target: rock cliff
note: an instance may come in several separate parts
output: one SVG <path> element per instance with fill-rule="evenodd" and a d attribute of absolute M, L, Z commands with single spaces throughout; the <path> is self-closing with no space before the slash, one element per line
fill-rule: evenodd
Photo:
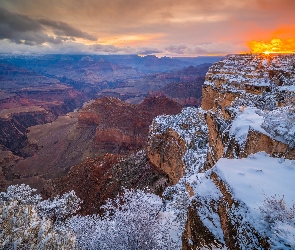
<path fill-rule="evenodd" d="M 190 107 L 182 110 L 182 113 L 172 116 L 159 116 L 155 119 L 150 127 L 150 131 L 148 139 L 147 152 L 148 157 L 151 162 L 160 169 L 168 174 L 174 185 L 184 176 L 185 172 L 193 172 L 196 167 L 203 165 L 205 159 L 204 155 L 207 151 L 207 126 L 205 122 L 204 115 L 200 109 Z"/>
<path fill-rule="evenodd" d="M 207 74 L 203 89 L 202 109 L 207 110 L 206 118 L 209 130 L 209 146 L 207 168 L 212 167 L 220 157 L 245 157 L 250 154 L 261 151 L 265 151 L 273 155 L 284 155 L 288 158 L 292 158 L 293 150 L 281 140 L 270 136 L 266 131 L 260 128 L 263 121 L 263 111 L 272 110 L 292 103 L 294 92 L 293 84 L 295 71 L 294 66 L 294 56 L 290 55 L 281 56 L 261 55 L 237 55 L 233 56 L 229 56 L 220 62 L 211 67 Z M 237 136 L 237 131 L 234 131 L 237 123 L 243 123 L 248 120 L 244 125 L 248 128 L 244 133 Z M 256 108 L 252 113 L 247 107 Z M 256 123 L 259 119 L 260 125 Z"/>
<path fill-rule="evenodd" d="M 294 199 L 292 179 L 295 173 L 293 168 L 295 152 L 294 137 L 295 128 L 294 123 L 295 55 L 281 55 L 247 54 L 245 55 L 230 55 L 209 68 L 203 88 L 202 108 L 188 113 L 183 120 L 179 115 L 157 117 L 154 121 L 150 131 L 148 147 L 148 157 L 157 167 L 167 173 L 173 181 L 177 190 L 186 189 L 190 196 L 191 204 L 188 208 L 186 224 L 182 237 L 182 243 L 183 249 L 220 248 L 226 247 L 230 249 L 266 249 L 278 247 L 290 249 L 294 246 L 292 233 L 295 229 L 291 218 L 287 219 L 278 218 L 275 223 L 269 221 L 267 213 L 276 214 L 269 204 L 279 204 L 279 198 L 283 197 L 285 205 L 280 208 L 284 210 L 293 205 Z M 188 129 L 191 125 L 195 130 Z M 284 228 L 289 228 L 286 232 Z"/>

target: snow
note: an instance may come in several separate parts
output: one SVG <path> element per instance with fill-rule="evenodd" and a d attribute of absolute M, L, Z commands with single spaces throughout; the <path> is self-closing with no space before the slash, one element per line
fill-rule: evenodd
<path fill-rule="evenodd" d="M 295 201 L 295 184 L 294 180 L 295 174 L 295 161 L 291 160 L 285 160 L 278 158 L 274 158 L 263 152 L 261 152 L 251 155 L 247 158 L 237 159 L 230 159 L 220 158 L 214 169 L 218 174 L 232 189 L 234 197 L 242 201 L 255 212 L 263 203 L 266 195 L 268 197 L 276 195 L 280 197 L 284 197 L 286 204 L 290 207 Z"/>
<path fill-rule="evenodd" d="M 295 247 L 295 227 L 292 227 L 292 226 L 285 223 L 278 223 L 277 230 L 277 232 L 275 236 L 273 241 L 275 240 L 280 241 L 278 240 L 284 241 L 289 245 Z M 281 245 L 276 249 L 284 249 L 286 246 L 282 244 L 278 244 L 281 242 L 274 242 L 278 245 Z M 292 249 L 294 249 L 293 247 Z"/>
<path fill-rule="evenodd" d="M 280 71 L 288 74 L 287 77 L 280 78 L 284 80 L 284 84 L 291 85 L 293 84 L 288 84 L 294 82 L 294 69 L 291 62 L 294 60 L 294 55 L 290 55 L 282 56 L 284 55 L 273 56 L 272 55 L 273 59 L 268 58 L 270 57 L 262 54 L 254 54 L 250 55 L 234 55 L 229 57 L 225 57 L 224 59 L 210 67 L 208 72 L 206 76 L 206 80 L 204 84 L 214 86 L 216 79 L 220 79 L 224 81 L 228 84 L 233 83 L 237 83 L 250 85 L 257 86 L 269 86 L 269 78 L 272 78 L 269 74 L 270 71 L 274 71 L 276 72 Z"/>
<path fill-rule="evenodd" d="M 187 150 L 183 158 L 186 165 L 186 173 L 190 172 L 192 174 L 200 169 L 203 165 L 206 159 L 207 149 L 208 149 L 207 145 L 208 129 L 204 116 L 204 111 L 200 108 L 188 107 L 183 109 L 181 113 L 174 115 L 165 115 L 157 116 L 150 127 L 149 137 L 153 137 L 155 135 L 164 133 L 168 128 L 173 130 L 179 134 L 186 142 Z"/>
<path fill-rule="evenodd" d="M 293 85 L 289 86 L 283 86 L 279 87 L 279 90 L 282 91 L 286 91 L 295 92 L 295 86 Z"/>
<path fill-rule="evenodd" d="M 148 194 L 150 195 L 143 196 L 142 199 L 144 202 L 148 202 L 150 204 L 156 206 L 160 206 L 161 208 L 162 204 L 162 200 L 158 195 L 151 193 Z"/>
<path fill-rule="evenodd" d="M 269 135 L 261 126 L 262 122 L 263 123 L 264 119 L 262 115 L 259 115 L 259 111 L 257 108 L 251 107 L 247 107 L 238 115 L 237 116 L 232 123 L 232 125 L 229 132 L 230 136 L 234 136 L 235 138 L 241 145 L 245 143 L 247 138 L 248 132 L 250 128 L 260 132 L 264 134 Z"/>
<path fill-rule="evenodd" d="M 200 201 L 204 204 L 210 204 L 213 199 L 217 203 L 221 196 L 222 195 L 208 175 L 199 174 L 199 178 L 201 181 L 199 184 L 194 186 L 193 188 L 196 195 L 195 199 Z M 203 223 L 209 230 L 219 241 L 224 243 L 224 237 L 223 232 L 221 227 L 219 215 L 215 212 L 213 210 L 211 206 L 212 205 L 205 206 L 207 205 L 200 207 L 198 207 L 198 211 L 197 211 Z"/>
<path fill-rule="evenodd" d="M 295 192 L 294 194 L 295 186 L 294 178 L 295 174 L 295 160 L 286 160 L 282 158 L 274 158 L 263 152 L 250 155 L 248 158 L 236 159 L 230 159 L 220 158 L 211 171 L 217 172 L 219 177 L 227 186 L 228 191 L 232 194 L 233 199 L 240 203 L 235 212 L 237 216 L 241 216 L 243 220 L 250 224 L 262 235 L 268 236 L 271 249 L 295 249 L 295 222 L 294 218 L 295 212 Z"/>
<path fill-rule="evenodd" d="M 264 121 L 262 125 L 262 126 L 274 139 L 282 142 L 289 145 L 290 147 L 294 147 L 295 145 L 295 127 L 294 120 L 295 122 L 294 106 L 292 105 L 293 106 L 288 106 L 280 108 L 275 109 L 271 111 L 267 112 L 264 113 Z"/>

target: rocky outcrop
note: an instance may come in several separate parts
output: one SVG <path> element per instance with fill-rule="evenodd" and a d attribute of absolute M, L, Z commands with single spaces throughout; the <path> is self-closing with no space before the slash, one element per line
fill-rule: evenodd
<path fill-rule="evenodd" d="M 180 116 L 160 116 L 155 119 L 150 129 L 147 152 L 150 161 L 169 175 L 175 185 L 173 188 L 180 192 L 186 190 L 191 198 L 191 204 L 188 208 L 186 225 L 182 237 L 182 245 L 183 249 L 221 248 L 225 247 L 229 249 L 268 249 L 281 243 L 285 246 L 289 246 L 288 239 L 282 239 L 284 232 L 279 236 L 269 233 L 265 222 L 257 210 L 261 211 L 265 197 L 263 197 L 264 190 L 268 189 L 268 196 L 277 191 L 281 196 L 288 195 L 288 199 L 292 200 L 292 191 L 286 189 L 281 179 L 276 179 L 276 171 L 285 175 L 286 182 L 291 183 L 291 178 L 287 178 L 290 169 L 288 166 L 293 163 L 295 149 L 293 141 L 293 116 L 294 108 L 287 107 L 280 108 L 285 105 L 292 105 L 294 92 L 294 55 L 278 55 L 274 56 L 256 55 L 233 55 L 226 58 L 209 69 L 203 89 L 202 108 L 197 111 L 197 119 L 190 114 L 184 118 Z M 186 133 L 190 126 L 204 128 Z M 271 181 L 277 187 L 274 191 L 269 188 Z M 276 244 L 271 237 L 281 237 Z M 202 150 L 195 145 L 205 145 Z M 286 160 L 286 167 L 279 165 Z M 201 125 L 195 124 L 196 119 Z M 272 116 L 275 121 L 272 125 Z"/>
<path fill-rule="evenodd" d="M 265 151 L 275 156 L 281 156 L 286 155 L 287 158 L 292 159 L 294 150 L 287 145 L 270 136 L 266 133 L 250 128 L 245 144 L 241 145 L 236 139 L 229 134 L 233 120 L 248 106 L 256 107 L 261 110 L 267 110 L 286 105 L 292 98 L 294 91 L 290 85 L 293 80 L 295 73 L 292 64 L 293 56 L 245 55 L 226 56 L 228 57 L 210 68 L 206 76 L 206 80 L 203 87 L 202 108 L 207 111 L 206 118 L 209 130 L 209 149 L 205 169 L 211 168 L 222 157 L 247 157 L 249 154 L 261 151 Z"/>
<path fill-rule="evenodd" d="M 182 237 L 183 243 L 183 249 L 199 249 L 203 247 L 221 247 L 225 246 L 229 249 L 269 249 L 273 243 L 268 237 L 267 229 L 261 230 L 263 226 L 257 224 L 253 210 L 257 209 L 257 202 L 253 208 L 252 204 L 244 193 L 236 190 L 252 186 L 248 179 L 236 180 L 241 176 L 254 174 L 252 178 L 260 178 L 260 182 L 268 183 L 267 174 L 271 175 L 284 159 L 295 159 L 295 150 L 294 145 L 287 142 L 283 137 L 271 132 L 271 125 L 265 125 L 266 113 L 285 105 L 290 105 L 294 91 L 293 85 L 295 73 L 292 62 L 294 55 L 267 56 L 263 55 L 235 55 L 228 57 L 211 67 L 208 71 L 203 89 L 202 108 L 206 111 L 205 116 L 209 134 L 209 144 L 206 161 L 201 169 L 205 174 L 205 178 L 198 180 L 198 185 L 189 183 L 193 188 L 195 195 L 188 210 L 186 227 Z M 252 196 L 259 195 L 265 191 L 261 185 L 254 185 L 257 190 L 252 190 Z M 275 174 L 271 178 L 277 187 L 282 186 L 282 180 L 275 179 Z M 266 166 L 256 160 L 255 157 L 261 157 L 262 161 L 268 162 Z M 225 171 L 237 171 L 234 177 Z M 236 159 L 236 163 L 232 165 L 230 161 L 224 159 Z M 208 193 L 204 193 L 203 185 L 208 186 Z M 269 155 L 258 155 L 261 151 L 265 152 Z M 270 157 L 282 157 L 279 161 Z M 273 164 L 277 166 L 269 170 Z M 247 159 L 240 162 L 239 158 Z M 248 173 L 243 172 L 249 167 Z M 230 169 L 229 165 L 235 167 Z M 284 116 L 280 116 L 282 120 Z M 277 188 L 276 192 L 280 192 Z"/>
<path fill-rule="evenodd" d="M 178 183 L 185 173 L 193 172 L 195 167 L 203 165 L 205 158 L 204 154 L 207 152 L 207 140 L 208 132 L 204 117 L 204 115 L 200 109 L 189 107 L 182 110 L 182 112 L 173 116 L 159 116 L 155 119 L 150 127 L 147 148 L 147 154 L 150 161 L 159 169 L 167 173 L 173 184 Z M 186 188 L 192 193 L 191 187 L 187 186 Z"/>
<path fill-rule="evenodd" d="M 167 129 L 164 133 L 153 136 L 150 140 L 147 148 L 147 152 L 150 162 L 166 173 L 167 173 L 173 184 L 176 184 L 179 180 L 184 174 L 185 168 L 185 164 L 183 158 L 187 149 L 185 140 L 175 131 L 171 129 Z"/>
<path fill-rule="evenodd" d="M 220 88 L 219 89 L 218 84 L 216 86 L 206 85 L 203 86 L 202 93 L 202 108 L 205 110 L 211 110 L 214 112 L 218 111 L 220 116 L 221 116 L 226 119 L 230 119 L 231 118 L 230 114 L 227 109 L 231 106 L 232 102 L 237 98 L 239 98 L 241 94 L 235 90 L 231 90 Z"/>
<path fill-rule="evenodd" d="M 236 199 L 233 195 L 230 187 L 219 177 L 217 173 L 213 171 L 208 177 L 215 184 L 216 189 L 220 196 L 216 199 L 197 195 L 193 200 L 192 204 L 189 208 L 187 222 L 184 233 L 182 237 L 183 249 L 200 249 L 203 247 L 211 247 L 222 248 L 226 246 L 229 249 L 244 249 L 246 246 L 252 249 L 269 249 L 270 245 L 266 236 L 258 231 L 251 223 L 251 218 L 245 218 L 245 214 L 249 213 L 247 206 L 242 202 Z M 222 232 L 222 238 L 216 237 L 216 232 L 212 234 L 212 229 Z M 208 226 L 209 224 L 203 222 L 206 220 L 211 220 L 214 226 Z M 203 216 L 207 211 L 209 218 L 204 218 Z"/>

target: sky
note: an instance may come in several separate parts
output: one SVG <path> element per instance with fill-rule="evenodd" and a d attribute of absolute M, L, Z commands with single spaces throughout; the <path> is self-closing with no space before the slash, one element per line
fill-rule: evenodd
<path fill-rule="evenodd" d="M 154 54 L 160 56 L 182 56 L 221 55 L 254 51 L 253 47 L 259 50 L 261 43 L 279 47 L 287 46 L 289 51 L 294 52 L 295 44 L 295 0 L 138 0 L 0 0 L 0 53 L 28 54 L 35 53 L 106 54 Z"/>

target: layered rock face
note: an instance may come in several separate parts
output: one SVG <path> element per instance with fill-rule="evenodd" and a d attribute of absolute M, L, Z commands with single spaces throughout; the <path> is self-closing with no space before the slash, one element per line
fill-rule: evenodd
<path fill-rule="evenodd" d="M 211 67 L 208 71 L 203 89 L 202 109 L 193 111 L 198 120 L 199 126 L 192 122 L 192 113 L 188 114 L 184 120 L 177 116 L 167 116 L 154 119 L 148 145 L 148 156 L 153 163 L 168 174 L 179 189 L 186 189 L 191 195 L 191 204 L 188 209 L 186 225 L 182 237 L 183 249 L 196 249 L 216 247 L 220 248 L 225 247 L 229 249 L 266 249 L 278 247 L 290 249 L 294 246 L 291 233 L 282 229 L 288 227 L 291 231 L 295 230 L 292 219 L 279 219 L 274 223 L 268 221 L 266 213 L 275 214 L 268 202 L 279 203 L 278 198 L 283 197 L 287 206 L 292 207 L 294 201 L 293 186 L 292 182 L 295 146 L 294 105 L 295 55 L 254 55 L 231 55 Z M 187 128 L 193 125 L 196 130 L 189 133 Z M 194 146 L 205 144 L 202 148 Z"/>
<path fill-rule="evenodd" d="M 96 126 L 96 131 L 94 140 L 95 142 L 96 148 L 112 153 L 119 153 L 137 149 L 144 147 L 146 144 L 146 138 L 148 134 L 148 128 L 154 117 L 161 114 L 175 114 L 180 112 L 181 106 L 165 97 L 153 97 L 147 98 L 141 103 L 137 105 L 128 104 L 116 98 L 106 97 L 97 100 L 83 108 L 79 112 L 78 118 L 80 126 L 87 126 L 92 125 Z"/>
<path fill-rule="evenodd" d="M 147 152 L 148 157 L 151 162 L 160 169 L 168 174 L 174 185 L 184 176 L 185 172 L 193 172 L 199 166 L 203 165 L 205 159 L 204 155 L 207 151 L 207 136 L 208 132 L 203 113 L 199 109 L 190 107 L 183 109 L 181 113 L 173 116 L 159 116 L 155 119 L 150 127 L 150 131 L 148 139 Z"/>
<path fill-rule="evenodd" d="M 284 191 L 288 197 L 288 191 L 269 190 L 269 193 L 260 185 L 251 190 L 253 196 L 261 195 L 254 208 L 246 195 L 239 195 L 237 189 L 242 185 L 251 185 L 251 179 L 241 178 L 236 187 L 229 172 L 228 176 L 223 169 L 231 165 L 231 161 L 222 164 L 222 168 L 220 161 L 224 158 L 244 158 L 256 153 L 263 151 L 274 157 L 280 157 L 294 159 L 294 146 L 284 139 L 282 135 L 274 133 L 275 127 L 268 124 L 267 117 L 274 110 L 279 110 L 278 113 L 284 114 L 285 110 L 278 108 L 286 105 L 290 105 L 294 91 L 294 56 L 236 55 L 230 56 L 211 67 L 207 75 L 203 90 L 202 108 L 207 111 L 205 115 L 208 127 L 209 144 L 206 162 L 203 169 L 213 169 L 206 172 L 208 178 L 200 183 L 212 181 L 218 197 L 204 195 L 197 191 L 201 187 L 196 186 L 195 193 L 199 193 L 193 201 L 188 214 L 188 220 L 183 237 L 183 249 L 197 249 L 204 245 L 219 246 L 225 245 L 230 249 L 258 248 L 267 249 L 278 244 L 288 247 L 286 240 L 282 240 L 278 243 L 271 237 L 276 237 L 266 229 L 261 229 L 262 225 L 257 224 L 253 213 L 265 198 L 261 194 L 265 192 L 269 197 L 275 193 L 284 196 Z M 262 156 L 260 162 L 253 160 L 251 165 L 256 174 L 263 172 L 264 176 L 257 176 L 253 173 L 253 179 L 258 178 L 260 182 L 268 183 L 267 174 L 271 165 L 265 162 L 269 159 Z M 236 170 L 227 168 L 227 171 L 237 171 L 242 175 L 247 175 L 241 167 L 243 163 L 237 161 Z M 283 187 L 283 180 L 273 179 L 272 185 Z M 196 228 L 205 226 L 204 235 Z M 278 164 L 275 169 L 281 173 L 285 173 Z M 281 123 L 285 122 L 281 114 Z M 216 214 L 220 219 L 213 219 Z M 207 222 L 208 217 L 213 225 Z M 272 119 L 276 120 L 274 114 Z"/>
<path fill-rule="evenodd" d="M 293 86 L 295 70 L 294 67 L 294 56 L 290 55 L 281 56 L 261 55 L 237 55 L 230 56 L 211 67 L 207 74 L 203 89 L 202 109 L 207 110 L 206 118 L 209 129 L 209 150 L 208 155 L 207 168 L 211 167 L 222 157 L 245 157 L 252 153 L 264 151 L 274 156 L 284 156 L 293 160 L 294 151 L 282 140 L 270 136 L 268 132 L 255 125 L 257 125 L 256 121 L 260 119 L 262 124 L 263 114 L 257 110 L 271 110 L 291 104 L 295 90 Z M 254 119 L 244 125 L 249 127 L 249 133 L 239 134 L 238 136 L 233 126 L 241 119 L 247 119 L 246 113 L 248 113 L 249 119 Z M 248 110 L 244 113 L 245 107 L 254 107 L 258 109 L 252 112 Z M 247 137 L 241 140 L 242 135 Z"/>

